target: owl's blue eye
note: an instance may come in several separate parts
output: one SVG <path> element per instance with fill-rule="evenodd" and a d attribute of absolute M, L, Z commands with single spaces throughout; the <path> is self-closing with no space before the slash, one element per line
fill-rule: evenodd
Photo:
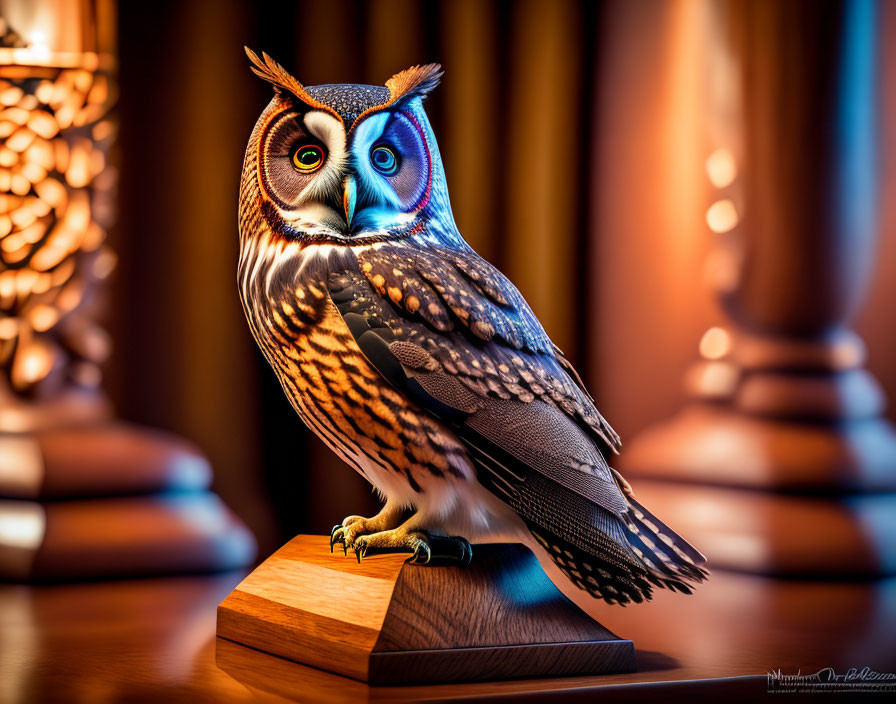
<path fill-rule="evenodd" d="M 392 175 L 397 172 L 399 165 L 399 160 L 395 152 L 389 147 L 381 145 L 374 147 L 371 151 L 371 162 L 376 170 L 385 175 Z"/>

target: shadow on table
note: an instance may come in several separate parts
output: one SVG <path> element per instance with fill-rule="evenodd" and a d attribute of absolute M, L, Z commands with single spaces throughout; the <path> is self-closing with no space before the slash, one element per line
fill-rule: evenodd
<path fill-rule="evenodd" d="M 637 672 L 644 672 L 668 670 L 679 668 L 681 664 L 676 658 L 660 652 L 650 651 L 645 651 L 636 649 L 637 667 Z"/>

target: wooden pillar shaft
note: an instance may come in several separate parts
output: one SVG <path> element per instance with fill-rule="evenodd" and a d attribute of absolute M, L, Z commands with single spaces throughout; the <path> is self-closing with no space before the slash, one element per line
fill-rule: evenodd
<path fill-rule="evenodd" d="M 648 478 L 633 484 L 648 505 L 666 506 L 663 516 L 708 554 L 710 565 L 777 574 L 876 576 L 896 573 L 896 432 L 880 415 L 884 405 L 883 391 L 864 369 L 864 346 L 847 327 L 867 288 L 876 237 L 877 186 L 876 147 L 877 5 L 874 0 L 831 2 L 753 2 L 737 0 L 728 5 L 734 54 L 741 64 L 743 161 L 737 187 L 742 195 L 736 226 L 717 229 L 717 252 L 733 254 L 734 274 L 718 293 L 730 321 L 721 344 L 700 344 L 704 358 L 689 375 L 694 397 L 679 414 L 637 436 L 623 454 L 622 465 L 632 476 Z"/>
<path fill-rule="evenodd" d="M 792 336 L 821 336 L 846 322 L 864 295 L 874 248 L 877 201 L 875 105 L 876 67 L 875 4 L 873 0 L 854 2 L 736 3 L 732 13 L 742 68 L 745 141 L 746 258 L 737 287 L 722 300 L 737 322 L 758 332 Z"/>

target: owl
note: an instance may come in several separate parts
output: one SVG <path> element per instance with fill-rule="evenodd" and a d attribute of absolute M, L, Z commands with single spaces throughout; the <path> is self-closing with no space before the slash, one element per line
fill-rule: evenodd
<path fill-rule="evenodd" d="M 467 565 L 473 555 L 470 541 L 513 538 L 527 544 L 574 585 L 610 603 L 643 602 L 657 586 L 685 592 L 706 575 L 703 556 L 636 501 L 627 482 L 604 459 L 619 447 L 619 438 L 599 412 L 576 371 L 551 340 L 515 286 L 464 242 L 452 216 L 445 173 L 422 101 L 438 84 L 442 69 L 434 64 L 409 68 L 380 85 L 303 85 L 267 55 L 246 50 L 254 72 L 273 86 L 275 93 L 254 127 L 246 151 L 240 186 L 238 286 L 249 327 L 300 418 L 342 459 L 368 480 L 385 501 L 374 517 L 349 516 L 333 529 L 330 544 L 353 550 L 358 559 L 379 552 L 409 552 L 412 562 Z"/>

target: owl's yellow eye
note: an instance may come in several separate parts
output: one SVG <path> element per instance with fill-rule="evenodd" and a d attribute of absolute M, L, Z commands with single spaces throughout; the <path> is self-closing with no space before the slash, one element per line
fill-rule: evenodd
<path fill-rule="evenodd" d="M 312 144 L 302 144 L 293 152 L 292 161 L 296 169 L 303 172 L 311 172 L 316 170 L 322 165 L 324 158 L 323 150 L 319 146 Z"/>

